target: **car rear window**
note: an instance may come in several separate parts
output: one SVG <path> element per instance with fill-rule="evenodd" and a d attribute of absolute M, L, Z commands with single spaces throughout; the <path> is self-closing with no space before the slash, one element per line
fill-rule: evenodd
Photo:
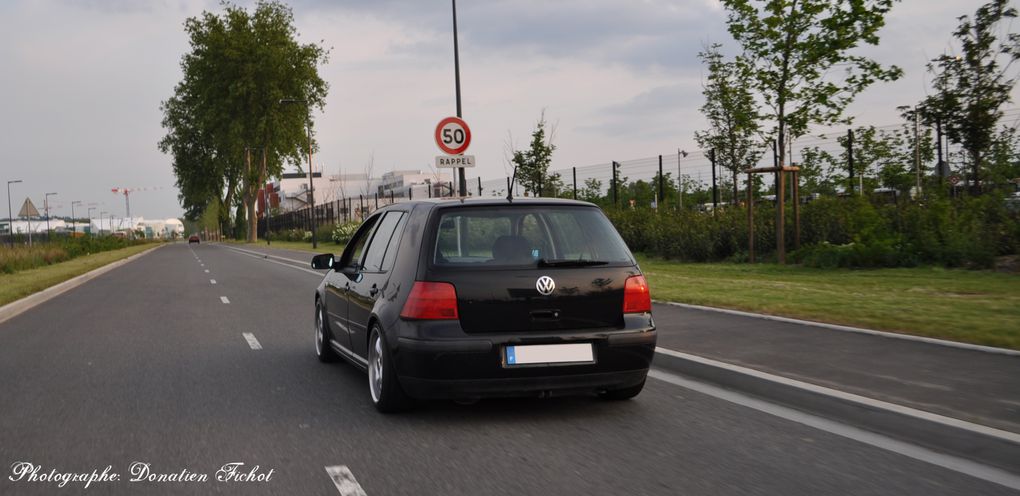
<path fill-rule="evenodd" d="M 625 244 L 609 221 L 599 209 L 589 207 L 527 206 L 508 206 L 504 207 L 476 207 L 451 209 L 441 214 L 432 257 L 434 264 L 452 266 L 535 266 L 541 264 L 569 264 L 573 262 L 584 262 L 614 264 L 634 264 L 633 259 Z"/>

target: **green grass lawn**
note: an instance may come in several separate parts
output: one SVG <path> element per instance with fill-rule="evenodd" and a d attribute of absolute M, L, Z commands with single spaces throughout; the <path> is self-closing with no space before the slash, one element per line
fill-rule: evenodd
<path fill-rule="evenodd" d="M 143 244 L 79 257 L 66 261 L 42 267 L 16 272 L 12 274 L 0 274 L 0 306 L 9 303 L 100 267 L 154 247 L 154 244 Z"/>
<path fill-rule="evenodd" d="M 946 339 L 985 345 L 1020 349 L 1020 276 L 1015 274 L 935 268 L 876 269 L 872 270 L 822 269 L 761 264 L 695 264 L 679 263 L 638 256 L 641 266 L 647 277 L 654 299 L 734 309 Z"/>

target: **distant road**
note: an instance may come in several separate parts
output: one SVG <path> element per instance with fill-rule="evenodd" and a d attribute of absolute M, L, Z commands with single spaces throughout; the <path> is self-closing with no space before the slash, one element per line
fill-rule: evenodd
<path fill-rule="evenodd" d="M 54 483 L 11 481 L 10 465 L 23 460 L 60 472 L 101 472 L 107 465 L 127 479 L 132 461 L 149 462 L 152 472 L 214 474 L 224 464 L 237 461 L 273 474 L 269 482 L 105 482 L 89 487 L 94 494 L 354 494 L 358 484 L 367 495 L 589 495 L 850 494 L 901 495 L 1018 494 L 1007 487 L 845 437 L 840 430 L 809 427 L 797 417 L 783 418 L 664 380 L 650 380 L 644 392 L 632 402 L 610 403 L 588 398 L 483 401 L 471 407 L 433 401 L 408 414 L 385 416 L 371 406 L 364 374 L 347 364 L 318 364 L 313 352 L 312 295 L 321 276 L 303 265 L 307 253 L 260 258 L 227 246 L 175 244 L 153 252 L 0 325 L 0 469 L 0 494 L 60 494 Z M 71 482 L 68 494 L 83 493 L 82 484 Z"/>

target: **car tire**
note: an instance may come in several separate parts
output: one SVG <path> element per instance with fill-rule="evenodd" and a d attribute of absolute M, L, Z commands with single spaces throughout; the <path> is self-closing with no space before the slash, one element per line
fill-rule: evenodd
<path fill-rule="evenodd" d="M 409 408 L 412 402 L 403 390 L 396 375 L 392 360 L 381 329 L 377 324 L 373 324 L 370 333 L 368 348 L 368 379 L 370 396 L 376 409 L 383 413 L 393 413 L 403 411 Z"/>
<path fill-rule="evenodd" d="M 324 306 L 320 300 L 316 300 L 315 308 L 315 347 L 316 355 L 319 361 L 325 363 L 335 362 L 338 357 L 336 353 L 329 344 L 331 337 L 331 333 L 326 315 Z"/>
<path fill-rule="evenodd" d="M 601 393 L 599 397 L 606 400 L 617 401 L 629 400 L 637 396 L 642 390 L 645 383 L 645 378 L 640 383 L 635 386 L 620 389 L 610 390 Z"/>

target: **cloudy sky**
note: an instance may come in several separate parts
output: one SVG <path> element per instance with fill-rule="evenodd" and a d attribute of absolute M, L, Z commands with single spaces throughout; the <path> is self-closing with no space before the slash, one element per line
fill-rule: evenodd
<path fill-rule="evenodd" d="M 471 151 L 480 166 L 469 176 L 503 177 L 507 142 L 523 146 L 541 111 L 557 126 L 554 169 L 675 153 L 677 148 L 694 149 L 693 132 L 705 124 L 699 113 L 703 72 L 696 55 L 705 43 L 719 42 L 734 50 L 717 0 L 462 0 L 458 3 L 464 116 L 473 129 Z M 159 107 L 180 77 L 179 58 L 189 49 L 181 23 L 205 10 L 219 10 L 218 1 L 191 0 L 4 0 L 0 5 L 0 183 L 22 178 L 11 193 L 16 208 L 27 195 L 41 208 L 44 192 L 59 192 L 52 202 L 56 216 L 69 214 L 72 199 L 97 204 L 97 208 L 124 216 L 124 198 L 109 191 L 115 187 L 157 188 L 132 195 L 132 213 L 150 218 L 180 215 L 169 158 L 155 148 L 162 135 Z M 447 0 L 292 0 L 301 41 L 318 42 L 332 48 L 330 60 L 320 71 L 331 87 L 325 112 L 315 116 L 322 151 L 316 158 L 316 170 L 361 172 L 372 158 L 376 174 L 389 170 L 427 168 L 439 152 L 431 138 L 436 121 L 455 112 L 450 4 Z M 926 92 L 925 61 L 952 48 L 950 36 L 958 15 L 973 12 L 981 2 L 958 0 L 902 0 L 887 19 L 880 47 L 863 50 L 883 63 L 900 65 L 907 74 L 900 81 L 871 88 L 849 109 L 858 124 L 896 124 L 895 106 L 916 103 Z"/>

